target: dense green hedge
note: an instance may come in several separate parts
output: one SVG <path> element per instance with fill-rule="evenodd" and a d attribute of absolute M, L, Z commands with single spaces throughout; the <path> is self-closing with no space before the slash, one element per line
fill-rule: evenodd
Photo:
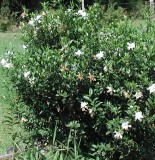
<path fill-rule="evenodd" d="M 106 20 L 102 21 L 103 15 L 103 9 L 100 5 L 96 4 L 84 11 L 71 8 L 67 9 L 64 8 L 52 13 L 45 5 L 42 13 L 32 14 L 28 24 L 24 25 L 23 32 L 23 37 L 24 43 L 23 48 L 23 52 L 17 54 L 13 54 L 9 52 L 5 53 L 7 58 L 1 60 L 1 64 L 9 71 L 9 75 L 20 97 L 27 107 L 21 106 L 18 111 L 21 119 L 25 124 L 26 129 L 29 130 L 31 138 L 38 142 L 50 144 L 55 126 L 57 123 L 57 140 L 63 143 L 67 141 L 70 130 L 74 131 L 76 136 L 76 140 L 80 142 L 80 147 L 83 154 L 87 157 L 92 157 L 92 159 L 108 160 L 123 159 L 129 160 L 134 159 L 138 160 L 145 159 L 153 159 L 155 150 L 155 130 L 154 126 L 155 122 L 155 112 L 154 108 L 155 102 L 155 76 L 154 72 L 155 48 L 154 42 L 155 32 L 155 26 L 149 17 L 146 25 L 138 29 L 132 26 L 131 20 L 124 16 L 122 20 L 116 18 L 109 24 Z M 69 143 L 72 148 L 73 140 Z"/>

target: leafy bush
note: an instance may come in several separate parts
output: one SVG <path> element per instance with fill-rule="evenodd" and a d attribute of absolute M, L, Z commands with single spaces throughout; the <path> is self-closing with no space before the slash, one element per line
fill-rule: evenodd
<path fill-rule="evenodd" d="M 5 32 L 7 31 L 9 26 L 10 26 L 9 23 L 6 23 L 2 22 L 1 24 L 0 22 L 0 31 Z"/>
<path fill-rule="evenodd" d="M 4 32 L 8 31 L 11 27 L 11 25 L 14 23 L 10 21 L 12 20 L 8 20 L 7 18 L 4 18 L 0 16 L 0 31 Z"/>
<path fill-rule="evenodd" d="M 105 8 L 103 16 L 103 19 L 108 22 L 112 22 L 119 19 L 120 21 L 122 19 L 123 20 L 125 15 L 126 15 L 125 9 L 124 9 L 120 7 L 119 6 L 116 10 L 116 3 L 109 3 L 107 10 L 106 8 Z"/>
<path fill-rule="evenodd" d="M 124 20 L 117 20 L 109 24 L 103 21 L 102 22 L 103 12 L 102 6 L 95 4 L 85 11 L 69 9 L 61 9 L 52 14 L 45 5 L 43 13 L 33 14 L 28 24 L 23 27 L 23 36 L 24 44 L 22 53 L 14 54 L 7 54 L 8 59 L 2 59 L 1 63 L 5 68 L 9 68 L 10 77 L 23 101 L 28 107 L 19 108 L 20 113 L 26 128 L 30 131 L 30 135 L 37 141 L 50 144 L 53 131 L 56 123 L 58 128 L 57 139 L 63 143 L 67 140 L 67 136 L 71 129 L 76 131 L 76 139 L 81 140 L 80 147 L 84 155 L 96 159 L 112 160 L 117 159 L 134 159 L 138 160 L 143 159 L 153 159 L 155 148 L 154 142 L 155 138 L 155 128 L 154 130 L 155 114 L 154 108 L 155 102 L 155 86 L 154 82 L 155 78 L 154 71 L 155 71 L 154 62 L 155 58 L 154 45 L 155 27 L 153 22 L 149 19 L 146 27 L 138 28 L 132 27 L 132 22 L 124 16 Z M 70 143 L 71 146 L 75 144 Z"/>
<path fill-rule="evenodd" d="M 133 5 L 132 6 L 131 11 L 129 13 L 131 18 L 144 18 L 145 17 L 144 13 L 150 8 L 149 3 L 144 3 L 140 1 L 141 2 L 138 2 Z"/>
<path fill-rule="evenodd" d="M 14 33 L 15 29 L 18 30 L 19 30 L 19 25 L 17 26 L 18 23 L 16 19 L 16 21 L 13 19 L 3 18 L 5 17 L 0 16 L 0 32 L 13 31 Z"/>
<path fill-rule="evenodd" d="M 0 14 L 3 16 L 9 16 L 10 12 L 9 3 L 9 1 L 5 0 L 7 1 L 0 2 Z"/>

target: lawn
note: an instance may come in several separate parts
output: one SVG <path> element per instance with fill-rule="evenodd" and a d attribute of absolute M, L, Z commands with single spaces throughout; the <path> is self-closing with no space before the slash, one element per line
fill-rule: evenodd
<path fill-rule="evenodd" d="M 6 79 L 6 78 L 3 74 L 1 70 L 0 71 L 0 86 L 1 90 L 0 95 L 0 155 L 4 154 L 6 152 L 6 148 L 8 148 L 12 146 L 11 138 L 10 131 L 10 130 L 6 124 L 2 122 L 5 120 L 5 116 L 7 116 L 8 114 L 9 103 L 8 103 L 6 98 L 5 100 L 5 95 L 8 94 L 6 88 L 5 88 L 3 83 Z M 0 33 L 0 59 L 1 59 L 5 50 L 12 50 L 13 47 L 14 49 L 15 53 L 16 52 L 22 49 L 22 44 L 20 38 L 20 34 L 18 33 Z M 10 116 L 10 114 L 8 115 Z"/>

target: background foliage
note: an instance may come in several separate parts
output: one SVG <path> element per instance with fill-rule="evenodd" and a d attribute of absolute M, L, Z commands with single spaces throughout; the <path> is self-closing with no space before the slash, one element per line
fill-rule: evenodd
<path fill-rule="evenodd" d="M 0 3 L 0 12 L 2 16 L 9 16 L 12 14 L 16 16 L 19 16 L 22 12 L 24 7 L 30 10 L 31 11 L 33 11 L 41 8 L 41 6 L 40 4 L 44 2 L 49 2 L 50 6 L 53 8 L 57 7 L 60 5 L 67 5 L 72 3 L 77 4 L 81 3 L 81 1 L 79 0 L 27 0 L 2 0 Z M 88 7 L 88 5 L 92 5 L 93 3 L 98 2 L 103 5 L 108 6 L 109 3 L 114 3 L 118 4 L 116 5 L 117 7 L 120 6 L 128 10 L 134 10 L 138 11 L 136 10 L 142 7 L 139 6 L 148 2 L 144 0 L 126 0 L 128 1 L 120 0 L 114 0 L 110 1 L 106 0 L 85 0 L 85 6 Z"/>

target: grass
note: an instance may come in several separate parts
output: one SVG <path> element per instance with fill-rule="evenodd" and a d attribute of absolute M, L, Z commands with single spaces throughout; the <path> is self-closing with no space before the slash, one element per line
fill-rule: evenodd
<path fill-rule="evenodd" d="M 8 78 L 3 75 L 2 70 L 0 70 L 0 86 L 1 90 L 0 95 L 0 155 L 4 154 L 6 153 L 6 149 L 12 146 L 11 135 L 12 134 L 8 134 L 11 132 L 7 125 L 4 123 L 2 122 L 5 120 L 5 116 L 9 115 L 8 114 L 8 112 L 9 104 L 5 98 L 5 95 L 8 95 L 6 87 L 5 89 L 3 82 Z M 3 52 L 4 54 L 5 50 L 12 50 L 14 47 L 14 51 L 16 52 L 22 49 L 22 43 L 20 39 L 20 33 L 0 33 L 0 38 L 1 36 L 0 43 L 0 60 L 3 56 Z"/>

